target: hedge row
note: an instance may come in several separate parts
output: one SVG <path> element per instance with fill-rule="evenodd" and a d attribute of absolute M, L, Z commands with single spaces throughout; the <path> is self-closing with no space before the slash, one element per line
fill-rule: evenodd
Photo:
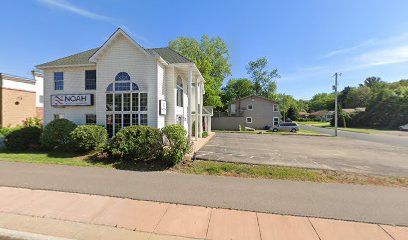
<path fill-rule="evenodd" d="M 171 165 L 175 164 L 183 160 L 184 155 L 189 151 L 190 147 L 186 131 L 182 125 L 169 125 L 160 130 L 160 129 L 144 126 L 131 126 L 121 129 L 107 144 L 108 136 L 107 132 L 104 127 L 95 125 L 86 125 L 78 126 L 72 122 L 66 119 L 58 119 L 51 122 L 42 129 L 41 127 L 27 127 L 16 130 L 7 135 L 5 141 L 6 147 L 13 151 L 17 151 L 43 147 L 47 149 L 65 151 L 88 152 L 98 149 L 101 149 L 111 157 L 127 161 L 139 161 L 162 160 Z M 106 147 L 99 148 L 101 145 Z"/>

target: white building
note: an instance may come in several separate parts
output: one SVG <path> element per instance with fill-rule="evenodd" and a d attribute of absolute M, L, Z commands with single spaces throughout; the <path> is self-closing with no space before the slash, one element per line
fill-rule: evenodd
<path fill-rule="evenodd" d="M 184 125 L 190 136 L 200 137 L 203 130 L 210 131 L 211 123 L 212 108 L 202 106 L 204 90 L 204 79 L 194 63 L 178 53 L 168 48 L 145 49 L 136 42 L 125 32 L 119 27 L 101 47 L 89 50 L 40 65 L 35 67 L 44 71 L 44 125 L 57 118 L 66 118 L 78 124 L 96 124 L 105 126 L 110 135 L 114 135 L 117 131 L 126 126 L 135 125 L 148 125 L 154 127 L 161 128 L 166 125 L 178 123 Z"/>

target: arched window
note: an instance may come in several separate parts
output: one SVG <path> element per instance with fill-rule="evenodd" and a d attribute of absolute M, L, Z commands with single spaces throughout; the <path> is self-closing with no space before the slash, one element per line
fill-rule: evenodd
<path fill-rule="evenodd" d="M 177 89 L 177 106 L 179 107 L 183 107 L 183 94 L 184 96 L 183 91 L 184 91 L 183 88 L 183 82 L 180 76 L 178 76 L 177 79 L 176 87 Z"/>
<path fill-rule="evenodd" d="M 115 81 L 109 84 L 106 89 L 106 127 L 110 137 L 116 134 L 123 127 L 135 125 L 148 125 L 148 116 L 147 112 L 148 110 L 147 93 L 139 91 L 139 87 L 136 83 L 131 81 L 129 74 L 125 72 L 120 72 L 115 76 Z"/>
<path fill-rule="evenodd" d="M 130 77 L 128 73 L 124 72 L 121 72 L 117 74 L 115 78 L 115 81 L 130 81 Z"/>

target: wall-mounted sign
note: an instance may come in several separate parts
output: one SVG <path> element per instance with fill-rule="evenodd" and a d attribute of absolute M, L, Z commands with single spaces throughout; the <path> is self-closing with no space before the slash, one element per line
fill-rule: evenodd
<path fill-rule="evenodd" d="M 159 100 L 160 114 L 161 115 L 166 115 L 167 108 L 166 101 L 164 100 Z"/>
<path fill-rule="evenodd" d="M 93 104 L 93 94 L 61 94 L 57 95 L 51 95 L 51 106 L 92 106 Z"/>

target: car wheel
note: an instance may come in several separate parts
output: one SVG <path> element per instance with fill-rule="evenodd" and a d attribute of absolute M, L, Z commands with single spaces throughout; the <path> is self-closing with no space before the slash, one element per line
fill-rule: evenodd
<path fill-rule="evenodd" d="M 278 130 L 279 129 L 275 128 L 271 131 L 276 132 L 278 132 Z"/>
<path fill-rule="evenodd" d="M 296 133 L 298 131 L 296 129 L 292 129 L 291 131 L 292 133 Z"/>

